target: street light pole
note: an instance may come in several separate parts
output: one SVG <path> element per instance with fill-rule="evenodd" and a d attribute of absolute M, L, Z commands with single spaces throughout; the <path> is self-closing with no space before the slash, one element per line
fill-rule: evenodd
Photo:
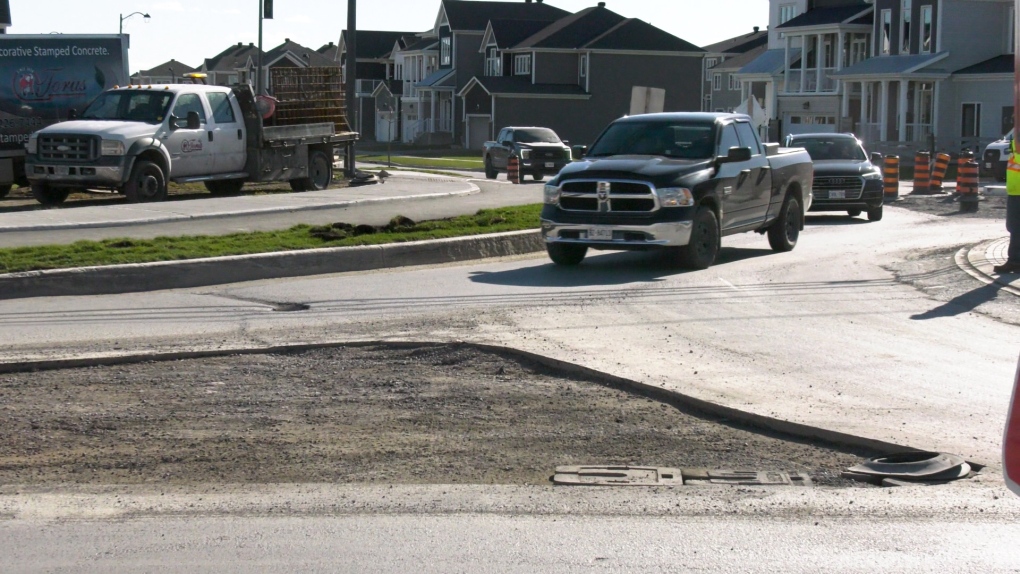
<path fill-rule="evenodd" d="M 356 0 L 348 0 L 348 35 L 346 45 L 346 103 L 348 122 L 353 129 L 353 121 L 355 117 L 356 101 L 356 83 L 357 79 L 356 70 L 357 51 L 356 46 Z M 355 155 L 355 146 L 353 140 L 347 147 L 347 156 L 345 160 L 345 174 L 349 179 L 356 176 Z"/>
<path fill-rule="evenodd" d="M 263 0 L 257 0 L 259 5 L 258 38 L 257 71 L 257 75 L 255 85 L 255 92 L 256 96 L 261 95 L 262 77 L 262 71 L 263 31 L 263 6 L 264 8 Z"/>
<path fill-rule="evenodd" d="M 135 15 L 142 15 L 146 23 L 150 20 L 150 16 L 148 13 L 138 12 L 134 12 L 125 16 L 121 13 L 120 15 L 119 34 L 123 35 L 123 21 Z"/>

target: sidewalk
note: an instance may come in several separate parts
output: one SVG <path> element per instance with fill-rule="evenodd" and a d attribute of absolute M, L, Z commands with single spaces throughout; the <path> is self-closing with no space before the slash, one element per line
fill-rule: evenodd
<path fill-rule="evenodd" d="M 337 188 L 320 191 L 224 197 L 213 197 L 191 200 L 133 204 L 125 203 L 98 206 L 57 208 L 5 213 L 0 213 L 0 233 L 11 232 L 104 227 L 115 227 L 200 219 L 336 208 L 363 203 L 469 195 L 481 191 L 475 184 L 458 178 L 408 172 L 397 172 L 386 178 L 385 183 L 355 187 Z"/>
<path fill-rule="evenodd" d="M 993 267 L 1006 262 L 1009 237 L 997 238 L 960 251 L 956 257 L 956 262 L 959 267 L 975 278 L 989 285 L 999 285 L 1002 291 L 1020 296 L 1020 274 L 997 274 L 992 271 Z"/>

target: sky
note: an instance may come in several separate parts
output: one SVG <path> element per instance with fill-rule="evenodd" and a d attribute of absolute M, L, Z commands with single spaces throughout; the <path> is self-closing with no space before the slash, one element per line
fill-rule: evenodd
<path fill-rule="evenodd" d="M 238 42 L 257 44 L 259 0 L 10 0 L 12 23 L 9 34 L 117 34 L 121 16 L 138 11 L 152 16 L 147 23 L 139 14 L 123 20 L 124 32 L 130 35 L 129 66 L 131 73 L 156 66 L 173 58 L 194 67 Z M 704 46 L 751 31 L 755 25 L 765 29 L 768 23 L 768 0 L 607 0 L 607 7 L 623 16 L 641 19 L 694 44 Z M 267 50 L 289 39 L 313 49 L 338 40 L 347 23 L 347 0 L 274 0 L 274 19 L 263 21 L 263 47 Z M 361 0 L 357 4 L 357 28 L 364 30 L 424 31 L 432 28 L 440 7 L 440 0 Z M 573 12 L 596 5 L 599 0 L 543 0 L 548 4 Z"/>

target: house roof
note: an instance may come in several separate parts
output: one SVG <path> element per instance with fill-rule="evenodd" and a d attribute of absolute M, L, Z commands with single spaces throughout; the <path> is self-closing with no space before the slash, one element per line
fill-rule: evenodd
<path fill-rule="evenodd" d="M 710 69 L 719 71 L 728 70 L 741 70 L 748 65 L 753 62 L 759 57 L 767 52 L 767 45 L 762 45 L 749 51 L 725 60 Z"/>
<path fill-rule="evenodd" d="M 403 81 L 399 80 L 385 80 L 380 82 L 372 93 L 372 97 L 377 97 L 383 93 L 384 91 L 393 96 L 401 96 L 403 93 Z"/>
<path fill-rule="evenodd" d="M 12 25 L 11 17 L 11 13 L 10 9 L 9 0 L 0 0 L 0 26 L 8 26 Z"/>
<path fill-rule="evenodd" d="M 484 32 L 490 20 L 539 20 L 551 22 L 569 15 L 571 13 L 542 2 L 522 2 L 462 0 L 442 0 L 442 5 L 452 30 L 457 31 L 475 31 Z"/>
<path fill-rule="evenodd" d="M 360 30 L 359 28 L 356 32 L 356 47 L 358 59 L 383 59 L 388 57 L 392 51 L 395 44 L 405 36 L 413 36 L 414 32 Z M 341 37 L 346 45 L 349 41 L 349 34 L 348 30 L 343 30 Z"/>
<path fill-rule="evenodd" d="M 933 54 L 905 55 L 874 57 L 867 59 L 831 75 L 837 77 L 887 75 L 898 75 L 914 73 L 948 56 L 948 52 Z M 941 70 L 930 70 L 924 70 L 929 72 L 946 73 Z"/>
<path fill-rule="evenodd" d="M 489 23 L 492 33 L 492 37 L 496 40 L 496 44 L 499 49 L 506 49 L 514 46 L 549 26 L 549 21 L 493 20 Z"/>
<path fill-rule="evenodd" d="M 768 31 L 762 31 L 756 27 L 753 32 L 732 38 L 703 47 L 706 52 L 713 53 L 737 53 L 742 54 L 767 44 L 768 40 Z"/>
<path fill-rule="evenodd" d="M 786 49 L 771 49 L 764 52 L 739 70 L 738 74 L 746 74 L 767 75 L 772 76 L 778 74 L 784 67 L 784 59 L 786 55 Z M 797 58 L 800 54 L 800 48 L 790 48 L 790 54 L 791 58 Z"/>
<path fill-rule="evenodd" d="M 423 38 L 418 41 L 406 46 L 405 51 L 413 52 L 416 51 L 420 51 L 437 48 L 438 44 L 438 38 Z"/>
<path fill-rule="evenodd" d="M 331 42 L 328 44 L 323 46 L 316 50 L 320 54 L 334 61 L 339 61 L 338 54 L 339 56 L 339 46 L 333 42 Z"/>
<path fill-rule="evenodd" d="M 458 95 L 462 96 L 470 91 L 473 87 L 478 86 L 491 95 L 514 95 L 543 96 L 573 96 L 586 97 L 590 96 L 580 86 L 572 84 L 532 84 L 529 78 L 504 76 L 498 77 L 482 77 L 474 76 L 461 90 Z"/>
<path fill-rule="evenodd" d="M 197 71 L 197 69 L 172 59 L 171 60 L 148 70 L 142 70 L 137 72 L 132 76 L 164 77 L 179 76 Z"/>
<path fill-rule="evenodd" d="M 628 19 L 583 47 L 588 49 L 617 50 L 658 51 L 671 52 L 705 52 L 702 48 L 666 32 L 648 23 L 638 19 Z"/>
<path fill-rule="evenodd" d="M 252 44 L 244 44 L 240 42 L 215 56 L 204 61 L 204 66 L 207 71 L 232 71 L 241 68 L 245 68 L 249 59 L 253 62 L 257 60 L 259 49 Z M 265 56 L 265 51 L 262 58 L 266 61 Z"/>
<path fill-rule="evenodd" d="M 288 38 L 285 42 L 267 52 L 263 59 L 264 64 L 271 63 L 289 54 L 296 58 L 306 66 L 311 67 L 337 67 L 339 64 L 334 60 L 332 60 L 316 51 L 292 41 Z"/>
<path fill-rule="evenodd" d="M 416 84 L 417 87 L 422 87 L 426 88 L 431 87 L 452 87 L 455 76 L 455 69 L 441 69 L 432 73 Z"/>
<path fill-rule="evenodd" d="M 1001 55 L 961 69 L 955 72 L 954 75 L 977 75 L 1000 74 L 1013 74 L 1015 71 L 1015 56 L 1011 54 L 1006 55 Z"/>
<path fill-rule="evenodd" d="M 826 8 L 817 8 L 806 12 L 778 26 L 781 29 L 814 26 L 844 24 L 861 16 L 864 12 L 873 10 L 872 6 L 862 2 L 854 5 Z"/>
<path fill-rule="evenodd" d="M 583 49 L 657 51 L 703 52 L 702 49 L 638 19 L 628 19 L 607 9 L 603 5 L 586 9 L 560 19 L 512 47 L 516 49 L 543 48 L 564 49 Z"/>

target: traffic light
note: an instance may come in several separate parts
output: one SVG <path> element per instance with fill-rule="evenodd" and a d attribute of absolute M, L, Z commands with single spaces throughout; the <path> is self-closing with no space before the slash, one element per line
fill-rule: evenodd
<path fill-rule="evenodd" d="M 273 0 L 263 0 L 263 15 L 264 19 L 273 19 Z"/>

